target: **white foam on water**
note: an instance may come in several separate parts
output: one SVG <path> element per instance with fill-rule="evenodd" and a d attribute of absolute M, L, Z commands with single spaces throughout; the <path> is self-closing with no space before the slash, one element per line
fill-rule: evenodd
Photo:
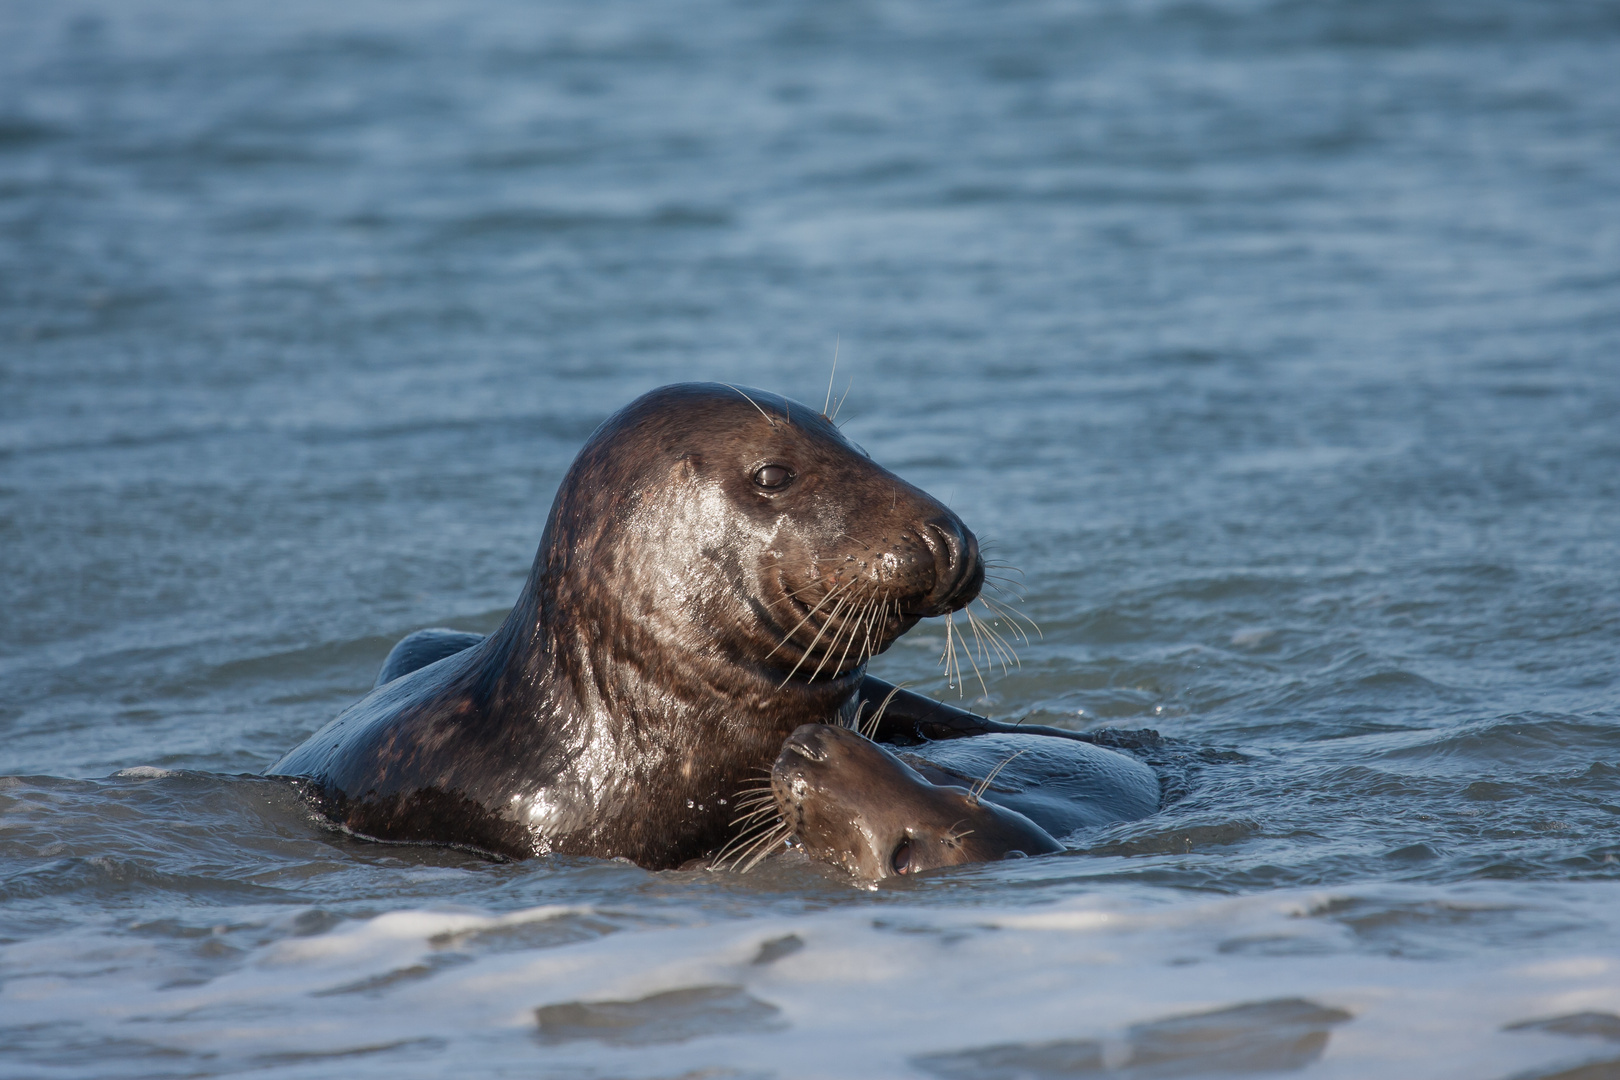
<path fill-rule="evenodd" d="M 1620 886 L 1596 883 L 1411 889 L 1385 886 L 1214 899 L 1167 892 L 1090 895 L 1042 908 L 861 905 L 790 916 L 714 920 L 712 913 L 658 911 L 665 924 L 552 945 L 459 951 L 469 935 L 591 914 L 581 907 L 547 907 L 498 915 L 397 910 L 311 937 L 271 940 L 233 969 L 197 986 L 166 986 L 173 973 L 152 953 L 130 954 L 128 938 L 74 934 L 0 950 L 11 977 L 0 993 L 6 1025 L 70 1024 L 77 1040 L 133 1040 L 187 1057 L 204 1073 L 306 1076 L 391 1074 L 400 1055 L 454 1066 L 459 1077 L 522 1069 L 648 1077 L 727 1069 L 804 1077 L 918 1075 L 916 1055 L 995 1045 L 1083 1039 L 1101 1044 L 1105 1066 L 1126 1060 L 1131 1025 L 1260 1002 L 1299 999 L 1351 1015 L 1331 1028 L 1324 1050 L 1298 1073 L 1313 1078 L 1486 1078 L 1604 1058 L 1604 1044 L 1589 1039 L 1504 1029 L 1513 1023 L 1581 1012 L 1620 1012 Z M 739 1030 L 699 1019 L 682 1042 L 586 1025 L 542 1041 L 536 1008 L 582 1002 L 634 1002 L 662 992 L 732 986 L 756 1018 Z M 1425 937 L 1421 917 L 1437 912 L 1573 927 L 1540 947 L 1525 943 L 1448 955 L 1439 929 Z M 1399 946 L 1371 943 L 1335 914 L 1350 905 L 1419 921 Z M 772 959 L 761 947 L 790 935 L 804 943 Z M 139 1075 L 142 1069 L 101 1060 L 96 1076 Z"/>

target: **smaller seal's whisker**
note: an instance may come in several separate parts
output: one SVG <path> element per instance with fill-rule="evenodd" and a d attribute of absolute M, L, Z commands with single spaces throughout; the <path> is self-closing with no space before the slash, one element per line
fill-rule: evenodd
<path fill-rule="evenodd" d="M 713 866 L 724 868 L 727 860 L 732 860 L 731 868 L 735 869 L 755 848 L 757 844 L 782 828 L 783 824 L 778 816 L 757 823 L 744 829 L 715 855 L 712 861 Z"/>
<path fill-rule="evenodd" d="M 756 408 L 767 421 L 773 430 L 775 429 L 774 419 L 756 402 L 743 391 L 739 388 L 729 383 L 721 383 L 736 392 Z"/>
<path fill-rule="evenodd" d="M 775 811 L 774 798 L 755 806 L 751 806 L 746 813 L 741 813 L 731 821 L 731 825 L 738 825 L 745 821 L 758 817 L 763 813 Z"/>
<path fill-rule="evenodd" d="M 958 832 L 957 827 L 964 823 L 965 819 L 953 823 L 952 827 L 941 838 L 942 842 L 949 846 L 956 846 L 967 836 L 973 834 L 975 830 L 969 829 Z"/>
<path fill-rule="evenodd" d="M 970 792 L 970 796 L 975 803 L 980 800 L 998 774 L 1013 760 L 1028 751 L 1024 749 L 1010 754 L 994 767 L 987 776 L 982 779 Z"/>
<path fill-rule="evenodd" d="M 784 823 L 774 832 L 767 835 L 766 841 L 759 844 L 757 852 L 749 862 L 740 868 L 740 872 L 745 873 L 749 872 L 765 858 L 774 852 L 775 848 L 780 845 L 784 845 L 791 835 L 791 829 Z"/>
<path fill-rule="evenodd" d="M 786 839 L 788 829 L 785 823 L 777 818 L 767 822 L 763 822 L 746 830 L 715 857 L 714 864 L 720 866 L 727 859 L 731 860 L 730 869 L 745 872 L 773 849 L 776 843 Z M 743 865 L 751 856 L 755 856 L 747 865 Z"/>

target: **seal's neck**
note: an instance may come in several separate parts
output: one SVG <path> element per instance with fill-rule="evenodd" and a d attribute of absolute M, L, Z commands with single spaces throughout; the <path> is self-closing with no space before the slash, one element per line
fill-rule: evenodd
<path fill-rule="evenodd" d="M 740 728 L 758 728 L 772 739 L 772 756 L 787 733 L 802 723 L 828 722 L 851 703 L 865 670 L 856 669 L 837 678 L 791 679 L 784 684 L 775 670 L 725 655 L 724 644 L 692 635 L 671 635 L 666 628 L 627 609 L 622 595 L 603 583 L 581 590 L 575 583 L 557 583 L 538 566 L 502 626 L 490 637 L 491 661 L 483 667 L 493 678 L 486 690 L 513 706 L 530 696 L 529 711 L 536 716 L 572 714 L 575 721 L 614 741 L 648 742 L 648 731 L 678 732 L 682 740 L 702 734 L 735 736 Z"/>

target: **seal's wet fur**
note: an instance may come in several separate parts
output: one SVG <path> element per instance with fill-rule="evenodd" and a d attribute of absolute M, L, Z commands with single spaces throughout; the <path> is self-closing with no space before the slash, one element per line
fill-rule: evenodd
<path fill-rule="evenodd" d="M 871 461 L 815 411 L 766 392 L 714 384 L 683 384 L 652 391 L 609 418 L 589 439 L 560 485 L 530 575 L 510 615 L 494 634 L 456 652 L 453 634 L 400 661 L 399 668 L 449 653 L 383 684 L 279 761 L 270 773 L 305 779 L 328 815 L 356 832 L 383 839 L 462 844 L 508 856 L 560 853 L 627 858 L 649 868 L 672 867 L 719 848 L 730 832 L 730 796 L 767 768 L 796 727 L 846 716 L 862 687 L 865 662 L 922 618 L 958 610 L 976 597 L 985 573 L 976 538 L 944 505 Z"/>

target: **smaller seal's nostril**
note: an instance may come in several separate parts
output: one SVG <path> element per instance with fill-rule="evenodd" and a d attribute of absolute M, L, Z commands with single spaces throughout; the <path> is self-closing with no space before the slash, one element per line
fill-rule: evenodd
<path fill-rule="evenodd" d="M 813 762 L 819 763 L 826 759 L 827 751 L 818 732 L 812 731 L 796 731 L 786 742 L 784 749 Z"/>

